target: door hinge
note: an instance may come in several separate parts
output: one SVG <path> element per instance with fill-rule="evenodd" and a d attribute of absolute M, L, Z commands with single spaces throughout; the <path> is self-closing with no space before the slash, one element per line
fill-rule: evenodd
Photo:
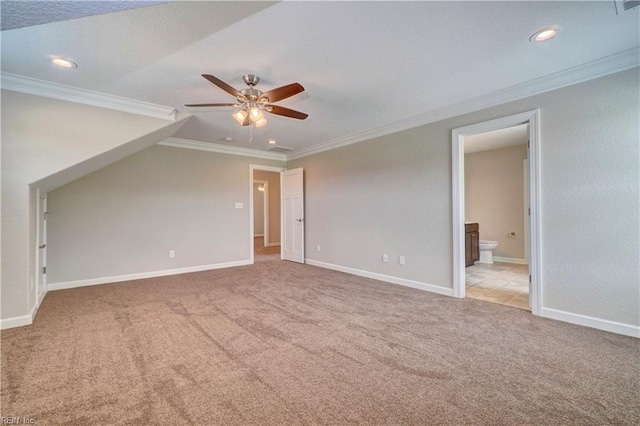
<path fill-rule="evenodd" d="M 529 283 L 531 283 L 532 279 L 531 275 L 529 275 Z"/>
<path fill-rule="evenodd" d="M 530 148 L 530 141 L 527 141 L 527 148 Z"/>
<path fill-rule="evenodd" d="M 530 216 L 531 215 L 531 211 L 529 207 L 528 209 L 528 215 Z"/>
<path fill-rule="evenodd" d="M 46 268 L 47 270 L 46 266 L 44 267 L 43 268 L 43 274 L 46 274 Z"/>
<path fill-rule="evenodd" d="M 46 220 L 47 220 L 47 219 L 49 212 L 44 212 L 44 218 L 42 219 Z"/>

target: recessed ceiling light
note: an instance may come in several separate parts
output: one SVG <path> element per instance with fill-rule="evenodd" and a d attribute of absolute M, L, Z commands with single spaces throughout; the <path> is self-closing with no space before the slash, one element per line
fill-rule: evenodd
<path fill-rule="evenodd" d="M 78 66 L 76 63 L 70 60 L 64 58 L 58 57 L 52 57 L 50 59 L 53 64 L 60 67 L 67 68 L 77 68 Z"/>
<path fill-rule="evenodd" d="M 533 34 L 529 39 L 530 42 L 541 42 L 549 40 L 553 38 L 561 32 L 562 28 L 558 26 L 551 26 L 540 29 Z"/>
<path fill-rule="evenodd" d="M 267 141 L 269 142 L 267 143 L 274 145 L 278 142 L 275 141 L 277 140 L 271 139 Z"/>

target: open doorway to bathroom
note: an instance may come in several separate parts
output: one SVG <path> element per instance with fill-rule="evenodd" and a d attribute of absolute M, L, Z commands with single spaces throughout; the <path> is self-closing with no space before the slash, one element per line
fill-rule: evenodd
<path fill-rule="evenodd" d="M 280 183 L 280 172 L 267 170 L 261 170 L 256 167 L 252 172 L 252 244 L 253 256 L 254 262 L 260 262 L 278 260 L 281 258 L 280 235 L 281 237 L 281 206 Z"/>
<path fill-rule="evenodd" d="M 454 275 L 454 297 L 468 297 L 528 310 L 539 316 L 541 295 L 538 250 L 539 246 L 538 195 L 539 182 L 538 127 L 538 111 L 534 111 L 453 130 Z"/>
<path fill-rule="evenodd" d="M 526 251 L 528 222 L 528 195 L 526 173 L 528 169 L 528 123 L 471 135 L 464 137 L 465 259 L 465 285 L 467 297 L 529 310 L 529 271 Z"/>

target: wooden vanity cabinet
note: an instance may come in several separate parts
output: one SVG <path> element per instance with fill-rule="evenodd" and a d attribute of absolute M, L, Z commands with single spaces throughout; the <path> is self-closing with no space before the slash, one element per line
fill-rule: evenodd
<path fill-rule="evenodd" d="M 470 224 L 465 224 L 465 266 L 470 266 L 479 260 L 479 227 L 478 223 L 472 223 Z"/>

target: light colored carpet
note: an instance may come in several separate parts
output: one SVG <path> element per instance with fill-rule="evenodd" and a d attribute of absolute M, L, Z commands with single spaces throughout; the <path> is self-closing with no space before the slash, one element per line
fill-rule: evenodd
<path fill-rule="evenodd" d="M 275 260 L 243 267 L 51 292 L 47 296 L 33 326 L 2 331 L 2 415 L 33 417 L 38 425 L 165 424 L 561 424 L 590 425 L 619 424 L 637 425 L 640 420 L 639 376 L 640 346 L 636 339 L 535 317 L 523 310 L 469 299 L 459 300 L 332 271 Z"/>

